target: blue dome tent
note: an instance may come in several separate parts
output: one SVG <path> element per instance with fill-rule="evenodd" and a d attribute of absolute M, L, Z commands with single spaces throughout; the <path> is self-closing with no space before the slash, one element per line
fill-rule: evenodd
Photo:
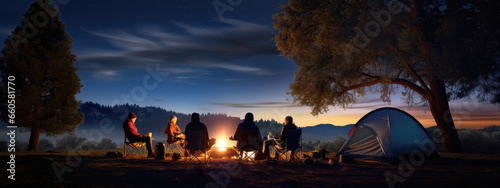
<path fill-rule="evenodd" d="M 436 150 L 434 145 L 428 136 L 424 127 L 411 115 L 401 110 L 395 108 L 385 107 L 371 111 L 360 119 L 353 127 L 349 133 L 349 138 L 343 145 L 338 152 L 336 157 L 340 155 L 347 156 L 352 156 L 353 158 L 378 159 L 391 163 L 400 156 L 409 154 L 413 152 L 423 152 L 429 155 L 437 155 Z"/>

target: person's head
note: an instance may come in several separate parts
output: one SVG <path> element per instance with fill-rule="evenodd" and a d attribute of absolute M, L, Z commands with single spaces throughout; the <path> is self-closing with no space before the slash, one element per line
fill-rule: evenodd
<path fill-rule="evenodd" d="M 191 123 L 192 122 L 200 122 L 200 115 L 197 113 L 192 113 Z"/>
<path fill-rule="evenodd" d="M 254 118 L 253 114 L 249 112 L 245 115 L 245 120 L 243 121 L 253 122 Z"/>
<path fill-rule="evenodd" d="M 132 112 L 131 111 L 128 115 L 128 119 L 130 119 L 134 124 L 137 118 L 136 114 Z"/>
<path fill-rule="evenodd" d="M 287 116 L 285 119 L 285 124 L 292 124 L 293 122 L 293 118 L 291 116 Z"/>
<path fill-rule="evenodd" d="M 176 123 L 177 121 L 177 117 L 173 115 L 170 119 L 170 122 Z"/>

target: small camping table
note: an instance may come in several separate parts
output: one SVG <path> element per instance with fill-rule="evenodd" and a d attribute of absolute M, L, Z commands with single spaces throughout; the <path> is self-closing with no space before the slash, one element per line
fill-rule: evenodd
<path fill-rule="evenodd" d="M 267 140 L 272 140 L 273 142 L 273 143 L 270 147 L 272 148 L 270 149 L 269 150 L 270 154 L 269 152 L 271 158 L 274 159 L 276 158 L 276 152 L 275 154 L 276 146 L 276 140 L 280 140 L 278 139 L 273 136 L 274 137 L 269 138 L 271 139 L 268 138 Z"/>

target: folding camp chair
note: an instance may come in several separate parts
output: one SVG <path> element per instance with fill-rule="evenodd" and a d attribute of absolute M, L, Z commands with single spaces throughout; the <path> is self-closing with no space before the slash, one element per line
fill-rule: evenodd
<path fill-rule="evenodd" d="M 258 151 L 262 148 L 261 146 L 260 135 L 259 131 L 255 130 L 253 131 L 239 130 L 238 133 L 237 137 L 235 138 L 238 142 L 237 143 L 238 156 L 241 163 L 246 161 L 251 162 L 256 162 L 255 158 Z M 260 163 L 258 159 L 256 163 Z"/>
<path fill-rule="evenodd" d="M 124 140 L 124 153 L 123 157 L 126 158 L 129 156 L 138 155 L 143 158 L 145 158 L 147 153 L 146 143 L 144 142 L 132 142 L 128 141 L 128 139 L 125 135 Z"/>
<path fill-rule="evenodd" d="M 284 158 L 285 162 L 286 163 L 295 158 L 299 158 L 301 161 L 301 148 L 302 144 L 301 133 L 302 133 L 300 128 L 296 130 L 287 130 L 286 133 L 286 139 L 284 144 L 284 148 L 275 148 L 276 153 L 278 154 L 277 159 L 279 160 Z M 289 150 L 291 153 L 290 158 L 288 158 L 288 154 Z"/>
<path fill-rule="evenodd" d="M 259 149 L 259 142 L 258 138 L 259 136 L 259 132 L 257 131 L 251 131 L 239 130 L 236 136 L 237 144 L 236 148 L 238 152 L 238 157 L 241 162 L 249 161 L 250 162 L 255 162 L 254 157 L 255 159 L 255 155 Z"/>
<path fill-rule="evenodd" d="M 205 164 L 207 163 L 210 158 L 208 154 L 208 149 L 210 148 L 205 148 L 205 146 L 203 146 L 207 143 L 204 143 L 205 139 L 205 134 L 203 130 L 195 131 L 190 130 L 186 130 L 186 139 L 187 143 L 185 147 L 187 151 L 188 156 L 184 156 L 188 158 L 186 158 L 186 163 L 196 160 L 202 163 L 200 159 L 202 154 L 204 154 L 205 160 Z"/>
<path fill-rule="evenodd" d="M 184 151 L 183 153 L 182 148 L 181 142 L 180 140 L 172 143 L 168 143 L 165 139 L 165 143 L 167 143 L 166 153 L 169 154 L 173 155 L 173 153 L 179 153 L 182 157 L 184 153 Z"/>

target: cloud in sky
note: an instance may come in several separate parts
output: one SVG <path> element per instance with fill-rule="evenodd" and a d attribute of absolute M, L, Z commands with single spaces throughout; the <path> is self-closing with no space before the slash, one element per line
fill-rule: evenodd
<path fill-rule="evenodd" d="M 77 65 L 81 71 L 94 73 L 94 78 L 107 78 L 111 76 L 119 76 L 118 71 L 136 70 L 152 64 L 161 64 L 168 72 L 179 73 L 188 73 L 219 69 L 240 73 L 244 73 L 256 75 L 272 75 L 271 71 L 266 69 L 265 64 L 261 67 L 238 64 L 239 61 L 254 57 L 279 55 L 272 40 L 273 32 L 272 27 L 236 20 L 227 20 L 224 26 L 210 28 L 194 27 L 179 23 L 173 23 L 183 32 L 168 32 L 156 27 L 146 27 L 140 30 L 119 30 L 104 32 L 86 31 L 92 35 L 110 44 L 114 50 L 106 49 L 94 49 L 77 54 L 78 58 Z M 105 74 L 114 71 L 113 75 Z"/>
<path fill-rule="evenodd" d="M 306 107 L 308 106 L 303 106 L 289 102 L 269 102 L 247 103 L 222 103 L 217 102 L 213 103 L 209 103 L 212 105 L 229 107 L 236 108 L 275 108 L 294 107 Z M 382 104 L 373 104 L 372 106 L 372 103 L 380 103 L 380 99 L 372 98 L 365 98 L 367 99 L 362 99 L 358 101 L 357 106 L 347 107 L 347 109 L 369 109 L 371 108 L 375 109 L 380 107 L 387 106 L 388 105 Z"/>
<path fill-rule="evenodd" d="M 99 70 L 95 72 L 94 71 L 93 77 L 102 80 L 106 80 L 111 81 L 115 80 L 120 79 L 120 74 L 119 76 L 118 71 L 108 70 Z"/>

